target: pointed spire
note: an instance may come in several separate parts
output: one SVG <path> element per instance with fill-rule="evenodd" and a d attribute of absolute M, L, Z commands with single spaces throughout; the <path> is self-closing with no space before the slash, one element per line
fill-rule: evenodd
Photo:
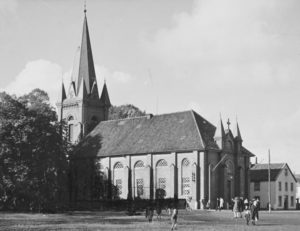
<path fill-rule="evenodd" d="M 66 93 L 63 81 L 62 82 L 62 89 L 61 102 L 63 102 L 67 97 L 66 98 Z"/>
<path fill-rule="evenodd" d="M 236 120 L 237 131 L 236 136 L 236 138 L 238 141 L 242 141 L 242 139 L 239 127 L 238 123 Z"/>
<path fill-rule="evenodd" d="M 75 88 L 75 82 L 73 81 L 71 81 L 68 92 L 68 94 L 67 98 L 71 98 L 76 97 L 77 93 L 76 95 L 76 89 L 75 91 L 76 86 Z"/>
<path fill-rule="evenodd" d="M 91 96 L 94 98 L 99 99 L 99 96 L 97 83 L 95 80 L 92 86 L 91 92 Z"/>
<path fill-rule="evenodd" d="M 84 81 L 87 93 L 90 94 L 91 92 L 92 84 L 96 81 L 96 77 L 93 59 L 92 50 L 91 46 L 89 33 L 87 20 L 86 13 L 86 9 L 85 7 L 84 14 L 85 14 L 84 19 L 81 46 L 79 64 L 79 69 L 77 81 L 77 90 L 78 92 L 83 78 L 83 82 Z"/>
<path fill-rule="evenodd" d="M 222 149 L 223 145 L 223 140 L 225 136 L 225 132 L 221 116 L 220 114 L 220 121 L 215 132 L 214 139 L 220 149 Z"/>
<path fill-rule="evenodd" d="M 102 92 L 100 99 L 103 103 L 105 106 L 110 107 L 111 105 L 111 103 L 109 97 L 108 91 L 107 88 L 106 83 L 105 81 Z"/>
<path fill-rule="evenodd" d="M 86 15 L 87 10 L 86 9 L 86 0 L 85 0 L 84 5 L 84 14 Z"/>

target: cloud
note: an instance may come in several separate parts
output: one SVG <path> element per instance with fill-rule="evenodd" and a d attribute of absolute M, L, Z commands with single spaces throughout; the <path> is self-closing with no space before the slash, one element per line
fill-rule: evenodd
<path fill-rule="evenodd" d="M 62 78 L 64 83 L 66 91 L 68 91 L 71 79 L 72 70 L 71 68 L 67 71 L 63 73 L 61 66 L 48 60 L 41 59 L 28 62 L 23 69 L 9 85 L 2 89 L 0 91 L 5 91 L 11 94 L 15 94 L 18 96 L 29 93 L 31 91 L 36 88 L 39 88 L 46 91 L 49 95 L 51 104 L 54 105 L 59 99 L 61 95 L 61 84 Z M 102 66 L 100 67 L 96 65 L 96 71 L 97 79 L 98 83 L 102 84 L 105 78 L 113 84 L 122 84 L 130 82 L 133 78 L 131 75 L 120 71 L 112 71 L 107 68 Z M 99 94 L 101 94 L 102 89 L 100 86 L 99 90 Z"/>
<path fill-rule="evenodd" d="M 134 78 L 134 77 L 128 73 L 127 73 L 120 71 L 114 71 L 107 68 L 103 66 L 100 66 L 96 65 L 95 67 L 98 84 L 99 82 L 103 82 L 105 78 L 108 81 L 112 81 L 113 83 L 120 84 L 125 84 L 130 82 L 135 79 Z"/>
<path fill-rule="evenodd" d="M 62 74 L 62 68 L 58 64 L 45 60 L 41 59 L 39 60 L 31 61 L 26 64 L 24 68 L 9 85 L 4 88 L 3 90 L 11 94 L 15 94 L 18 96 L 29 93 L 32 89 L 39 88 L 46 91 L 49 95 L 51 103 L 54 105 L 57 100 L 59 99 L 61 82 Z"/>
<path fill-rule="evenodd" d="M 9 12 L 10 13 L 16 13 L 16 10 L 18 6 L 18 4 L 16 0 L 1 0 L 0 3 L 0 12 L 5 13 Z"/>
<path fill-rule="evenodd" d="M 300 20 L 299 12 L 300 8 L 300 2 L 295 0 L 282 1 L 256 0 L 251 1 L 229 0 L 224 1 L 212 0 L 197 0 L 191 14 L 183 12 L 175 15 L 173 27 L 160 29 L 152 36 L 144 37 L 142 43 L 148 53 L 158 59 L 171 70 L 178 73 L 188 70 L 196 76 L 206 77 L 205 81 L 209 85 L 213 83 L 221 86 L 225 84 L 250 84 L 257 86 L 291 85 L 300 83 L 297 77 L 300 70 L 299 66 L 300 58 L 300 45 L 298 41 L 300 34 L 300 29 L 296 22 Z"/>

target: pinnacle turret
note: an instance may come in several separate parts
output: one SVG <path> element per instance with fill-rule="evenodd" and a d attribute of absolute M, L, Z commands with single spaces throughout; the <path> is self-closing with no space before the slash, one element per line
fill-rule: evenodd
<path fill-rule="evenodd" d="M 214 139 L 220 149 L 224 148 L 223 147 L 223 140 L 225 137 L 225 132 L 223 124 L 221 117 L 220 116 L 220 121 L 215 132 Z"/>
<path fill-rule="evenodd" d="M 102 92 L 100 99 L 100 100 L 106 107 L 110 107 L 111 106 L 111 102 L 110 101 L 108 92 L 106 84 L 106 83 L 105 81 Z"/>

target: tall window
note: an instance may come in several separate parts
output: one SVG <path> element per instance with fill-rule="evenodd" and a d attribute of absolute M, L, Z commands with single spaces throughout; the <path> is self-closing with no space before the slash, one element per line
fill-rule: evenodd
<path fill-rule="evenodd" d="M 69 142 L 73 142 L 74 140 L 74 125 L 69 122 L 71 122 L 75 119 L 74 118 L 73 116 L 69 116 L 68 119 L 69 123 L 68 128 L 68 140 Z"/>
<path fill-rule="evenodd" d="M 163 189 L 166 193 L 167 183 L 166 173 L 168 173 L 168 168 L 166 168 L 168 165 L 167 161 L 163 159 L 162 159 L 158 161 L 156 165 L 156 185 L 157 189 Z"/>
<path fill-rule="evenodd" d="M 144 174 L 144 170 L 145 166 L 143 161 L 137 161 L 134 166 L 135 176 L 135 181 L 136 193 L 137 197 L 141 198 L 145 196 L 146 196 L 144 190 L 144 179 L 143 179 L 145 172 Z"/>
<path fill-rule="evenodd" d="M 254 191 L 260 191 L 260 182 L 254 182 Z"/>
<path fill-rule="evenodd" d="M 158 178 L 158 188 L 161 189 L 166 190 L 166 178 Z"/>
<path fill-rule="evenodd" d="M 288 182 L 285 182 L 285 191 L 288 191 Z"/>
<path fill-rule="evenodd" d="M 281 207 L 282 207 L 282 196 L 279 196 L 278 199 L 278 206 Z"/>
<path fill-rule="evenodd" d="M 283 170 L 285 170 L 285 176 L 288 176 L 288 169 L 287 168 Z"/>
<path fill-rule="evenodd" d="M 191 183 L 190 174 L 191 176 L 190 169 L 190 163 L 188 159 L 184 158 L 182 161 L 182 175 L 181 179 L 182 187 L 181 186 L 182 191 L 182 195 L 190 195 L 191 193 Z"/>
<path fill-rule="evenodd" d="M 144 191 L 144 183 L 143 179 L 138 179 L 136 180 L 137 190 L 137 197 L 141 197 L 143 195 Z"/>
<path fill-rule="evenodd" d="M 281 191 L 282 189 L 282 187 L 281 182 L 278 182 L 278 190 Z"/>
<path fill-rule="evenodd" d="M 290 186 L 291 191 L 295 190 L 294 189 L 294 184 L 292 182 Z"/>
<path fill-rule="evenodd" d="M 73 136 L 74 130 L 74 125 L 73 124 L 69 124 L 69 128 L 68 131 L 69 129 L 68 134 L 68 141 L 73 142 L 74 138 Z"/>
<path fill-rule="evenodd" d="M 122 179 L 116 179 L 115 184 L 116 182 L 117 195 L 121 195 L 122 193 Z"/>
<path fill-rule="evenodd" d="M 115 193 L 114 191 L 115 195 L 113 195 L 117 197 L 121 195 L 122 195 L 122 180 L 124 172 L 123 171 L 123 164 L 121 162 L 117 162 L 114 166 L 114 172 L 113 172 L 115 188 L 114 187 Z"/>

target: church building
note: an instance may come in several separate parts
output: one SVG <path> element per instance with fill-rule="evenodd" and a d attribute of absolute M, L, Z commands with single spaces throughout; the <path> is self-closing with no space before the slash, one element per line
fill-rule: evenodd
<path fill-rule="evenodd" d="M 157 115 L 150 114 L 140 117 L 115 120 L 108 120 L 108 112 L 111 105 L 107 88 L 105 82 L 100 97 L 99 97 L 88 27 L 85 9 L 82 39 L 78 58 L 75 62 L 72 77 L 67 93 L 63 84 L 61 102 L 57 103 L 60 118 L 68 121 L 68 139 L 74 143 L 80 140 L 76 149 L 76 154 L 72 161 L 74 166 L 72 174 L 72 201 L 94 198 L 93 194 L 98 192 L 98 199 L 106 199 L 117 200 L 130 198 L 137 199 L 156 199 L 159 192 L 163 192 L 163 198 L 189 199 L 193 208 L 203 208 L 210 201 L 211 208 L 215 206 L 217 197 L 222 197 L 229 203 L 234 196 L 249 197 L 249 177 L 250 157 L 255 156 L 243 146 L 243 140 L 237 122 L 231 131 L 229 119 L 225 130 L 221 118 L 217 127 L 204 118 L 193 110 Z"/>

